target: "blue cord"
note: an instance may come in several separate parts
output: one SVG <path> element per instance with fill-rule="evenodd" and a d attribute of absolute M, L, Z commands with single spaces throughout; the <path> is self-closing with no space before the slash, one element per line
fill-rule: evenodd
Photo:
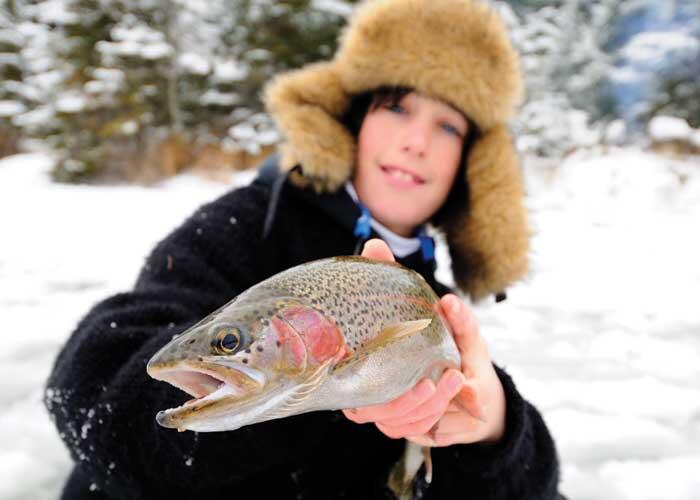
<path fill-rule="evenodd" d="M 428 262 L 435 260 L 435 247 L 433 238 L 429 237 L 426 232 L 425 229 L 421 229 L 418 235 L 420 241 L 423 261 Z"/>
<path fill-rule="evenodd" d="M 371 216 L 369 211 L 365 205 L 358 201 L 357 204 L 361 211 L 361 216 L 357 219 L 353 234 L 357 237 L 361 237 L 365 239 L 368 239 L 371 233 Z"/>

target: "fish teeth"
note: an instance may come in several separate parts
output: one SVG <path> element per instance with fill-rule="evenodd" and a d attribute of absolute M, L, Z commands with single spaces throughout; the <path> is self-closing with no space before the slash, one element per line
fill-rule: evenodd
<path fill-rule="evenodd" d="M 228 384 L 224 383 L 215 391 L 205 397 L 198 400 L 199 401 L 205 401 L 216 400 L 228 395 L 240 395 L 241 391 L 235 387 Z"/>

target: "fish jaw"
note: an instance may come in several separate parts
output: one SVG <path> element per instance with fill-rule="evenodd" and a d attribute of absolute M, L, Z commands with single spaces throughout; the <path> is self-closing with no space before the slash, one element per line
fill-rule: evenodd
<path fill-rule="evenodd" d="M 191 395 L 193 399 L 178 407 L 165 410 L 158 413 L 156 420 L 161 426 L 183 430 L 233 430 L 221 421 L 221 416 L 236 413 L 251 400 L 259 400 L 271 383 L 265 372 L 224 359 L 214 363 L 210 362 L 204 363 L 183 362 L 175 364 L 161 364 L 149 363 L 147 371 L 152 378 L 167 382 Z M 209 429 L 199 429 L 205 421 L 212 421 L 208 424 Z"/>

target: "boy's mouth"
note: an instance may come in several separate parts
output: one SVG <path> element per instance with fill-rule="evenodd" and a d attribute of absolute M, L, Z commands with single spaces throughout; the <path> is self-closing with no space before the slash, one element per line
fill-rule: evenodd
<path fill-rule="evenodd" d="M 389 177 L 402 185 L 420 185 L 426 182 L 423 178 L 413 173 L 402 168 L 389 165 L 380 165 L 381 170 Z"/>

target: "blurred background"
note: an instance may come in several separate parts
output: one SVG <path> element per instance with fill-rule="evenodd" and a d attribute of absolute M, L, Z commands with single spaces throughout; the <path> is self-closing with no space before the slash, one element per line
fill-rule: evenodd
<path fill-rule="evenodd" d="M 532 271 L 528 279 L 512 288 L 506 302 L 472 304 L 494 359 L 512 374 L 521 392 L 543 412 L 562 458 L 562 492 L 572 500 L 700 500 L 700 265 L 700 0 L 514 0 L 494 3 L 508 24 L 527 79 L 527 99 L 513 128 L 523 162 L 533 234 Z M 131 286 L 150 248 L 202 204 L 252 179 L 257 165 L 281 138 L 260 104 L 261 87 L 274 73 L 333 56 L 339 31 L 355 2 L 335 0 L 46 0 L 0 0 L 0 323 L 3 327 L 0 367 L 0 499 L 56 499 L 72 462 L 43 407 L 44 383 L 56 355 L 79 319 L 96 302 Z M 439 278 L 451 283 L 448 252 L 439 246 Z M 94 426 L 87 407 L 81 436 Z"/>
<path fill-rule="evenodd" d="M 57 181 L 153 181 L 188 168 L 249 168 L 271 150 L 279 136 L 260 105 L 260 88 L 274 73 L 333 55 L 339 30 L 354 3 L 335 0 L 207 0 L 179 1 L 157 0 L 3 0 L 0 9 L 0 155 L 46 147 L 58 155 L 52 174 Z M 605 144 L 645 143 L 653 117 L 676 117 L 674 138 L 678 152 L 700 152 L 698 133 L 689 129 L 700 125 L 700 4 L 697 0 L 514 0 L 497 3 L 508 23 L 521 56 L 528 86 L 528 101 L 516 126 L 522 152 L 548 157 L 565 155 L 579 148 Z"/>

